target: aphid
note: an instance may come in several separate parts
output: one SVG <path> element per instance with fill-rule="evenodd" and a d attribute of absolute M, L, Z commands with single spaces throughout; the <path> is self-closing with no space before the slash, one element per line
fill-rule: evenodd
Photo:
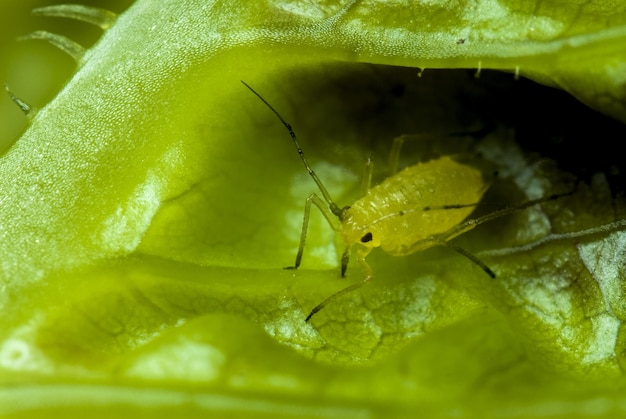
<path fill-rule="evenodd" d="M 318 207 L 334 231 L 341 235 L 345 248 L 341 260 L 341 276 L 345 277 L 352 248 L 357 246 L 357 260 L 364 274 L 364 279 L 333 294 L 312 309 L 305 322 L 330 302 L 345 294 L 361 287 L 373 279 L 373 271 L 365 259 L 373 248 L 380 247 L 387 253 L 397 256 L 407 255 L 438 245 L 449 247 L 467 258 L 482 269 L 490 278 L 495 278 L 495 273 L 485 264 L 468 251 L 454 244 L 450 240 L 488 221 L 571 193 L 557 194 L 511 206 L 474 219 L 466 219 L 478 204 L 489 185 L 478 169 L 457 162 L 448 156 L 411 166 L 391 175 L 381 183 L 371 188 L 366 181 L 366 194 L 351 206 L 339 207 L 332 199 L 321 181 L 308 163 L 291 126 L 264 98 L 247 84 L 242 81 L 278 118 L 287 129 L 306 169 L 320 190 L 322 198 L 313 192 L 306 200 L 300 242 L 294 265 L 284 269 L 296 269 L 300 266 L 306 240 L 311 205 Z M 392 149 L 391 166 L 396 167 L 402 138 L 396 140 Z M 441 187 L 442 180 L 455 187 Z M 461 202 L 451 206 L 449 202 Z"/>

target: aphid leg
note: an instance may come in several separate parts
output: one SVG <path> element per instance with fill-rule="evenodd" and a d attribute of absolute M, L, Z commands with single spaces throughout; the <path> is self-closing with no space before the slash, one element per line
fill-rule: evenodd
<path fill-rule="evenodd" d="M 401 148 L 402 148 L 403 144 L 406 139 L 406 135 L 402 135 L 394 138 L 391 149 L 389 155 L 389 162 L 388 160 L 390 175 L 393 175 L 397 173 Z"/>
<path fill-rule="evenodd" d="M 495 279 L 496 275 L 486 264 L 479 259 L 473 254 L 465 249 L 453 243 L 439 240 L 438 241 L 435 237 L 434 241 L 439 245 L 447 247 L 453 250 L 462 255 L 481 268 L 490 278 Z"/>
<path fill-rule="evenodd" d="M 402 148 L 405 142 L 410 141 L 415 142 L 426 141 L 426 144 L 432 144 L 433 137 L 439 137 L 443 136 L 446 137 L 459 135 L 456 133 L 440 133 L 433 132 L 429 133 L 409 134 L 404 134 L 394 138 L 389 154 L 388 160 L 389 176 L 395 175 L 399 170 L 399 162 Z"/>
<path fill-rule="evenodd" d="M 361 196 L 366 196 L 371 187 L 371 183 L 373 174 L 373 162 L 369 156 L 364 167 L 364 171 L 362 180 L 361 191 Z"/>
<path fill-rule="evenodd" d="M 477 226 L 484 223 L 503 216 L 532 207 L 533 206 L 544 203 L 564 197 L 572 195 L 574 190 L 565 193 L 555 194 L 528 201 L 512 206 L 501 209 L 477 218 L 467 220 L 439 235 L 438 234 L 438 239 L 447 241 L 473 229 Z"/>
<path fill-rule="evenodd" d="M 347 246 L 344 251 L 342 255 L 341 262 L 341 278 L 345 278 L 346 273 L 348 265 L 351 252 L 351 246 Z"/>
<path fill-rule="evenodd" d="M 324 308 L 327 304 L 344 295 L 362 287 L 373 280 L 373 271 L 365 259 L 371 249 L 367 248 L 360 248 L 358 252 L 358 262 L 361 267 L 364 274 L 364 279 L 360 282 L 351 285 L 342 289 L 328 297 L 319 304 L 313 308 L 304 321 L 307 322 L 317 313 Z"/>
<path fill-rule="evenodd" d="M 424 240 L 429 240 L 443 246 L 448 247 L 464 256 L 478 266 L 488 275 L 492 278 L 496 277 L 495 273 L 483 262 L 470 252 L 450 242 L 450 240 L 473 229 L 477 226 L 484 223 L 511 213 L 529 208 L 536 205 L 554 200 L 571 195 L 574 191 L 570 191 L 566 193 L 554 194 L 541 198 L 525 202 L 514 206 L 508 207 L 474 219 L 467 220 L 443 233 L 431 237 Z M 417 248 L 423 247 L 423 240 L 412 245 Z"/>
<path fill-rule="evenodd" d="M 310 215 L 311 203 L 318 207 L 329 224 L 334 231 L 339 231 L 339 226 L 337 217 L 330 211 L 325 201 L 315 194 L 311 194 L 306 200 L 301 234 L 298 251 L 294 265 L 283 268 L 286 269 L 296 269 L 300 266 L 306 240 Z"/>
<path fill-rule="evenodd" d="M 294 266 L 285 267 L 285 269 L 296 269 L 300 266 L 307 235 L 311 204 L 317 206 L 333 230 L 338 233 L 341 229 L 341 223 L 350 207 L 346 207 L 340 208 L 332 199 L 326 188 L 308 163 L 303 151 L 299 144 L 295 133 L 291 126 L 264 98 L 245 82 L 241 81 L 244 85 L 266 105 L 271 110 L 284 126 L 287 130 L 299 155 L 302 162 L 310 176 L 317 185 L 324 199 L 315 194 L 311 194 L 306 201 L 299 247 Z M 331 296 L 315 307 L 306 319 L 307 322 L 314 314 L 320 310 L 330 301 L 346 293 L 359 288 L 372 279 L 372 272 L 370 267 L 365 261 L 365 256 L 369 253 L 369 249 L 361 249 L 358 260 L 362 268 L 366 275 L 364 280 L 360 283 L 348 287 Z M 342 256 L 341 267 L 341 274 L 344 278 L 347 269 L 350 253 L 350 246 L 347 246 Z M 370 160 L 366 166 L 366 173 L 364 179 L 364 185 L 369 191 L 372 173 L 372 165 Z M 348 7 L 354 5 L 359 0 L 354 0 Z"/>

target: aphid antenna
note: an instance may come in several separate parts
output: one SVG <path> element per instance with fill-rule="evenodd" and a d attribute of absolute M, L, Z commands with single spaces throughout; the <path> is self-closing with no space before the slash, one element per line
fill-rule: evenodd
<path fill-rule="evenodd" d="M 253 93 L 273 112 L 288 131 L 303 163 L 310 176 L 314 180 L 328 205 L 331 212 L 339 218 L 342 214 L 343 210 L 334 202 L 329 193 L 315 172 L 308 163 L 303 151 L 298 142 L 297 137 L 291 125 L 280 115 L 278 111 L 250 86 L 241 79 L 242 84 L 248 88 Z"/>

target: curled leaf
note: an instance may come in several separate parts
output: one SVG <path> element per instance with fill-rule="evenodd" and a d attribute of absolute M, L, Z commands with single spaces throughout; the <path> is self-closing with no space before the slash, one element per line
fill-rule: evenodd
<path fill-rule="evenodd" d="M 292 1 L 230 2 L 139 0 L 116 18 L 107 13 L 104 36 L 81 56 L 78 69 L 58 95 L 35 114 L 22 136 L 0 158 L 1 309 L 0 348 L 0 405 L 10 415 L 81 414 L 99 405 L 103 415 L 168 413 L 194 415 L 350 416 L 462 415 L 488 417 L 623 413 L 623 278 L 624 242 L 623 163 L 614 147 L 625 131 L 624 61 L 625 15 L 618 5 L 597 1 L 574 5 L 488 1 L 468 2 Z M 303 320 L 313 306 L 363 275 L 352 260 L 346 281 L 338 280 L 337 259 L 341 251 L 320 214 L 313 214 L 301 270 L 285 272 L 298 247 L 304 199 L 316 189 L 297 156 L 287 132 L 263 104 L 239 83 L 247 81 L 292 124 L 310 163 L 338 203 L 348 205 L 358 198 L 360 173 L 368 156 L 375 162 L 374 182 L 385 179 L 388 150 L 397 135 L 427 133 L 426 140 L 404 146 L 400 166 L 446 154 L 477 167 L 493 180 L 475 215 L 556 193 L 560 198 L 484 224 L 454 241 L 495 271 L 496 279 L 450 249 L 436 248 L 399 258 L 375 251 L 368 258 L 376 277 L 372 284 L 334 300 L 308 323 Z M 522 76 L 561 88 L 613 119 L 596 114 L 565 94 L 531 83 Z M 442 180 L 438 188 L 454 195 L 459 186 Z"/>

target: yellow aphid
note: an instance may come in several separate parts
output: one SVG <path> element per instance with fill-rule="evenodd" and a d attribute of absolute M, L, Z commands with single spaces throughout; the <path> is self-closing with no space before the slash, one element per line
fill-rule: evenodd
<path fill-rule="evenodd" d="M 308 172 L 319 188 L 323 199 L 316 194 L 311 194 L 306 201 L 300 242 L 295 264 L 285 269 L 297 269 L 300 265 L 306 240 L 311 204 L 317 206 L 331 226 L 341 236 L 345 246 L 341 266 L 341 277 L 345 275 L 352 247 L 357 246 L 357 260 L 364 273 L 364 280 L 347 287 L 332 295 L 313 308 L 305 321 L 309 321 L 311 317 L 333 300 L 362 286 L 373 279 L 373 272 L 365 258 L 373 248 L 380 247 L 387 253 L 397 256 L 406 255 L 438 245 L 449 247 L 469 259 L 491 277 L 495 278 L 493 271 L 472 254 L 449 241 L 489 220 L 572 193 L 553 195 L 502 209 L 474 219 L 467 219 L 479 202 L 489 186 L 478 169 L 460 163 L 447 156 L 412 166 L 392 175 L 376 186 L 367 189 L 366 194 L 351 206 L 341 207 L 337 206 L 320 180 L 307 161 L 292 128 L 270 104 L 247 84 L 242 81 L 279 119 L 287 129 Z M 397 140 L 393 150 L 400 152 Z"/>
<path fill-rule="evenodd" d="M 470 215 L 476 203 L 480 201 L 487 188 L 480 171 L 472 167 L 457 162 L 446 156 L 438 159 L 408 167 L 369 190 L 367 194 L 343 212 L 340 217 L 341 225 L 340 232 L 346 245 L 358 243 L 368 249 L 380 247 L 387 253 L 397 256 L 405 255 L 428 248 L 434 244 L 429 238 L 447 231 L 453 226 L 457 225 Z M 455 188 L 438 188 L 443 179 Z M 449 202 L 460 202 L 472 205 L 450 206 Z M 445 211 L 432 211 L 445 208 Z"/>

